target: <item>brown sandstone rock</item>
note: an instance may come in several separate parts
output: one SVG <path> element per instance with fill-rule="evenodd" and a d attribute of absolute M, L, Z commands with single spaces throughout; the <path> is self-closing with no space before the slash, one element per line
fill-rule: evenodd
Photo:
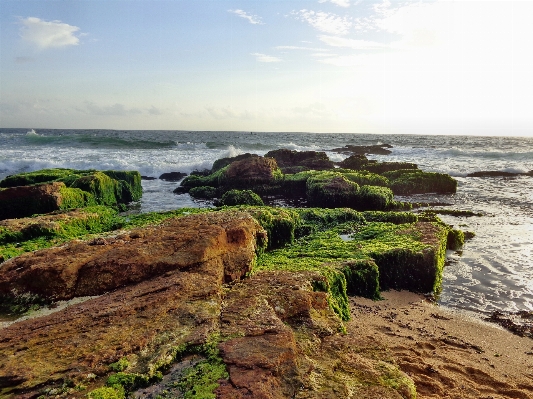
<path fill-rule="evenodd" d="M 221 315 L 221 333 L 227 340 L 220 344 L 221 353 L 230 375 L 228 381 L 223 381 L 217 391 L 217 397 L 241 399 L 250 398 L 273 399 L 292 397 L 302 399 L 351 397 L 414 398 L 407 383 L 410 379 L 394 366 L 388 352 L 372 339 L 360 337 L 355 333 L 342 334 L 343 325 L 328 306 L 326 293 L 313 292 L 312 281 L 324 281 L 324 277 L 317 273 L 261 272 L 249 279 L 236 284 L 228 294 Z M 389 378 L 396 388 L 382 385 L 383 378 Z"/>
<path fill-rule="evenodd" d="M 134 284 L 173 270 L 186 270 L 190 267 L 219 257 L 226 258 L 230 252 L 232 258 L 225 269 L 224 276 L 226 282 L 241 277 L 250 270 L 255 248 L 255 238 L 257 234 L 264 234 L 258 224 L 250 217 L 245 214 L 223 213 L 197 215 L 171 220 L 160 226 L 135 230 L 127 234 L 108 239 L 89 242 L 72 242 L 64 247 L 54 248 L 24 254 L 3 263 L 0 269 L 0 294 L 8 294 L 14 289 L 20 292 L 28 292 L 55 300 L 68 299 L 79 296 L 99 295 L 126 285 Z"/>
<path fill-rule="evenodd" d="M 60 192 L 62 188 L 66 188 L 65 184 L 60 182 L 56 182 L 27 186 L 23 186 L 0 189 L 0 219 L 25 217 L 35 213 L 45 213 L 54 211 L 59 209 L 62 201 L 62 196 Z"/>
<path fill-rule="evenodd" d="M 334 168 L 334 164 L 328 157 L 325 152 L 307 151 L 297 151 L 285 149 L 280 149 L 267 152 L 264 157 L 270 157 L 275 159 L 278 165 L 283 172 L 284 173 L 292 173 L 304 170 L 325 170 Z"/>
<path fill-rule="evenodd" d="M 278 166 L 275 160 L 271 158 L 266 158 L 257 156 L 244 159 L 231 163 L 225 174 L 225 180 L 233 187 L 238 187 L 243 186 L 248 188 L 252 185 L 257 184 L 265 184 L 272 183 L 275 178 L 276 171 L 278 171 Z"/>
<path fill-rule="evenodd" d="M 109 245 L 72 244 L 67 247 L 44 250 L 19 259 L 25 278 L 20 278 L 10 262 L 6 263 L 8 271 L 1 269 L 4 282 L 9 274 L 19 287 L 42 287 L 43 292 L 52 293 L 54 297 L 68 297 L 88 292 L 114 291 L 46 316 L 18 322 L 0 330 L 0 397 L 37 397 L 39 387 L 62 382 L 66 377 L 77 383 L 89 384 L 84 378 L 91 373 L 101 376 L 109 372 L 108 365 L 126 355 L 132 364 L 127 371 L 150 374 L 155 371 L 156 366 L 171 361 L 172 348 L 182 344 L 202 344 L 217 328 L 224 282 L 242 276 L 249 271 L 255 254 L 256 234 L 264 234 L 258 223 L 246 214 L 235 212 L 222 212 L 185 217 L 170 221 L 163 226 L 143 229 L 109 241 Z M 32 284 L 43 272 L 45 276 L 39 284 Z M 49 284 L 51 288 L 46 287 L 46 278 L 56 278 Z"/>

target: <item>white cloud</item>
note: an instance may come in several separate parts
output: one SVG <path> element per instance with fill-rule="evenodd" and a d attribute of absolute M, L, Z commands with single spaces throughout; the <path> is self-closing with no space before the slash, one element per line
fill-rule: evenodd
<path fill-rule="evenodd" d="M 20 34 L 21 38 L 26 41 L 35 45 L 40 49 L 57 48 L 65 47 L 79 44 L 79 37 L 75 35 L 80 29 L 79 27 L 70 25 L 57 20 L 51 21 L 47 21 L 34 17 L 29 17 L 20 20 L 21 25 Z"/>
<path fill-rule="evenodd" d="M 319 35 L 320 40 L 327 44 L 331 46 L 349 48 L 357 50 L 369 50 L 382 49 L 389 46 L 382 43 L 371 41 L 356 39 L 351 39 L 335 36 Z"/>
<path fill-rule="evenodd" d="M 332 13 L 318 12 L 304 9 L 299 11 L 293 11 L 291 14 L 296 16 L 296 18 L 305 22 L 306 22 L 314 28 L 322 32 L 335 35 L 346 35 L 352 26 L 352 20 L 348 17 L 342 17 Z"/>
<path fill-rule="evenodd" d="M 251 53 L 251 55 L 255 56 L 257 61 L 260 62 L 269 63 L 279 62 L 283 61 L 279 58 L 260 53 Z"/>
<path fill-rule="evenodd" d="M 278 50 L 300 50 L 319 51 L 329 51 L 328 49 L 316 48 L 300 46 L 276 46 L 275 48 Z"/>
<path fill-rule="evenodd" d="M 92 102 L 86 101 L 85 104 L 85 110 L 79 110 L 88 114 L 104 116 L 123 116 L 136 114 L 140 114 L 141 112 L 138 108 L 126 108 L 124 104 L 116 103 L 113 105 L 109 105 L 101 106 L 97 105 Z"/>
<path fill-rule="evenodd" d="M 237 9 L 233 10 L 229 10 L 227 11 L 235 14 L 242 18 L 246 19 L 249 23 L 254 24 L 264 24 L 261 20 L 261 18 L 255 15 L 251 15 L 240 9 Z"/>
<path fill-rule="evenodd" d="M 329 1 L 330 2 L 338 6 L 343 7 L 349 7 L 350 5 L 350 1 L 348 0 L 319 0 L 319 3 L 324 3 Z"/>

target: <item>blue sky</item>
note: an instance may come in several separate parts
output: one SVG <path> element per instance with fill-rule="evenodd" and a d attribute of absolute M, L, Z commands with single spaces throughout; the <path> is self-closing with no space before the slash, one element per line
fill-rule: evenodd
<path fill-rule="evenodd" d="M 240 1 L 224 0 L 138 0 L 0 1 L 0 127 L 279 131 L 401 133 L 440 134 L 533 135 L 533 23 L 533 1 L 483 1 L 257 0 Z"/>

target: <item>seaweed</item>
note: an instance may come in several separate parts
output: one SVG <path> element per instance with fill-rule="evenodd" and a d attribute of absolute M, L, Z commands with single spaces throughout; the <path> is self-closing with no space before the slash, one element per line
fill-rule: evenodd
<path fill-rule="evenodd" d="M 241 190 L 233 189 L 224 193 L 220 201 L 220 205 L 225 206 L 247 205 L 256 206 L 260 206 L 264 205 L 263 200 L 256 193 L 251 190 Z"/>

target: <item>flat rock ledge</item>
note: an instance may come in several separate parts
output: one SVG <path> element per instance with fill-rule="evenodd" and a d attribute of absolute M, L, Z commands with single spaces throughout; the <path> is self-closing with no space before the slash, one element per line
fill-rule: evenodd
<path fill-rule="evenodd" d="M 0 272 L 2 292 L 14 287 L 19 292 L 30 292 L 55 299 L 64 299 L 88 295 L 102 295 L 50 315 L 18 322 L 0 330 L 0 397 L 34 398 L 39 396 L 43 386 L 61 383 L 66 379 L 87 384 L 87 376 L 104 376 L 110 372 L 108 365 L 128 355 L 131 360 L 131 372 L 149 373 L 167 358 L 173 347 L 183 344 L 202 344 L 217 328 L 224 282 L 240 278 L 249 272 L 255 256 L 257 237 L 265 233 L 255 220 L 245 213 L 233 212 L 220 212 L 173 219 L 160 226 L 136 230 L 114 238 L 93 242 L 80 242 L 27 254 L 3 263 Z"/>
<path fill-rule="evenodd" d="M 101 238 L 86 242 L 73 242 L 65 246 L 28 253 L 4 262 L 0 268 L 0 294 L 9 294 L 13 289 L 56 300 L 91 295 L 95 297 L 45 316 L 16 322 L 0 330 L 0 397 L 30 399 L 42 397 L 87 398 L 88 392 L 104 386 L 116 372 L 110 365 L 126 358 L 125 374 L 151 377 L 172 367 L 178 348 L 201 346 L 216 338 L 220 358 L 227 370 L 227 378 L 220 379 L 214 393 L 217 398 L 373 398 L 416 398 L 416 392 L 412 380 L 397 367 L 389 352 L 378 342 L 348 329 L 330 307 L 328 293 L 314 290 L 328 282 L 319 272 L 260 271 L 249 277 L 259 246 L 264 247 L 267 235 L 258 222 L 245 212 L 226 211 L 194 215 L 169 220 L 158 226 L 133 230 L 111 238 Z"/>

